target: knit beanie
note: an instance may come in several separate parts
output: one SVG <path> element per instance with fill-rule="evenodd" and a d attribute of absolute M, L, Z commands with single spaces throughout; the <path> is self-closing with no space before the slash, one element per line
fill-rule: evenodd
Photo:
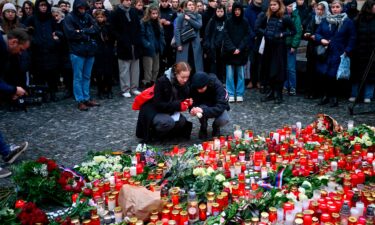
<path fill-rule="evenodd" d="M 209 77 L 207 73 L 203 72 L 198 72 L 193 76 L 191 84 L 191 88 L 195 89 L 199 89 L 202 88 L 207 85 L 209 81 Z"/>
<path fill-rule="evenodd" d="M 10 3 L 6 3 L 3 7 L 2 12 L 3 13 L 7 10 L 14 10 L 12 11 L 17 12 L 16 7 L 15 8 L 14 4 Z"/>

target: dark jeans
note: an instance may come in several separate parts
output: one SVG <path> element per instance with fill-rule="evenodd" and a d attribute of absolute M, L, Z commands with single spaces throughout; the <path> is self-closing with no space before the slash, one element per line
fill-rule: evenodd
<path fill-rule="evenodd" d="M 219 128 L 225 126 L 228 122 L 229 124 L 230 118 L 227 112 L 228 111 L 224 111 L 222 114 L 217 117 L 208 117 L 203 114 L 203 115 L 199 120 L 201 124 L 201 130 L 206 130 L 208 125 L 208 119 L 213 118 L 214 118 L 214 120 L 212 124 L 212 128 L 213 127 Z"/>
<path fill-rule="evenodd" d="M 7 145 L 3 137 L 1 131 L 0 133 L 0 153 L 3 157 L 7 156 L 10 152 L 10 149 L 9 145 Z"/>
<path fill-rule="evenodd" d="M 157 135 L 160 137 L 166 136 L 169 132 L 173 129 L 177 130 L 182 129 L 187 121 L 185 117 L 181 114 L 180 113 L 180 117 L 178 121 L 174 121 L 170 114 L 163 113 L 159 113 L 154 117 L 153 122 L 153 124 L 155 128 Z"/>

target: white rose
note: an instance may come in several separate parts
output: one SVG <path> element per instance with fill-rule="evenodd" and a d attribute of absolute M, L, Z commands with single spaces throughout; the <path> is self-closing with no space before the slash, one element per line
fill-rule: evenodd
<path fill-rule="evenodd" d="M 228 188 L 232 187 L 231 186 L 230 182 L 224 182 L 223 185 L 224 187 Z"/>
<path fill-rule="evenodd" d="M 371 141 L 367 141 L 366 140 L 365 145 L 369 147 L 370 146 L 372 146 L 372 142 Z"/>
<path fill-rule="evenodd" d="M 202 174 L 202 170 L 204 169 L 200 168 L 195 168 L 193 171 L 193 175 L 196 176 L 201 176 Z"/>
<path fill-rule="evenodd" d="M 286 193 L 286 198 L 287 198 L 293 201 L 294 202 L 298 201 L 297 200 L 296 196 L 292 193 L 288 193 L 287 195 Z"/>
<path fill-rule="evenodd" d="M 275 196 L 276 197 L 282 197 L 284 194 L 281 192 L 277 192 Z"/>
<path fill-rule="evenodd" d="M 104 156 L 94 156 L 93 160 L 97 163 L 103 162 L 106 161 L 106 157 Z"/>
<path fill-rule="evenodd" d="M 301 186 L 305 188 L 310 188 L 308 189 L 312 188 L 312 186 L 310 182 L 306 181 L 304 181 Z"/>

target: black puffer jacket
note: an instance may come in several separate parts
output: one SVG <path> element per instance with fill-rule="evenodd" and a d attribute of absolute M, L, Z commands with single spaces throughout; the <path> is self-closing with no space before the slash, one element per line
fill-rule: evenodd
<path fill-rule="evenodd" d="M 94 56 L 97 48 L 97 44 L 95 38 L 99 30 L 98 26 L 92 16 L 87 12 L 88 8 L 88 3 L 84 0 L 75 0 L 73 4 L 73 11 L 69 13 L 66 17 L 64 21 L 64 31 L 66 36 L 68 40 L 69 45 L 70 53 L 80 56 L 85 57 L 90 57 Z M 78 9 L 80 7 L 85 7 L 87 11 L 83 14 L 81 14 Z"/>
<path fill-rule="evenodd" d="M 250 33 L 250 29 L 249 25 L 247 21 L 244 17 L 244 13 L 243 8 L 241 4 L 235 1 L 232 8 L 232 15 L 226 22 L 224 28 L 225 32 L 224 34 L 223 57 L 226 64 L 231 65 L 245 65 L 248 59 L 249 43 Z M 236 17 L 234 12 L 237 8 L 241 10 L 241 15 L 238 17 Z M 240 49 L 240 53 L 236 55 L 232 55 L 236 49 Z"/>
<path fill-rule="evenodd" d="M 358 17 L 358 18 L 355 22 L 357 33 L 356 45 L 353 52 L 352 63 L 352 77 L 353 81 L 361 81 L 365 70 L 370 59 L 372 53 L 375 49 L 375 15 L 368 15 L 364 14 L 364 15 Z M 367 77 L 367 81 L 375 82 L 375 63 L 373 63 L 370 69 L 370 71 Z"/>
<path fill-rule="evenodd" d="M 112 20 L 112 29 L 114 34 L 117 41 L 117 55 L 119 59 L 125 60 L 129 60 L 138 59 L 141 55 L 142 47 L 141 30 L 140 21 L 136 11 L 134 8 L 130 8 L 129 14 L 131 22 L 126 17 L 124 6 L 120 4 L 113 14 Z"/>
<path fill-rule="evenodd" d="M 258 14 L 258 18 L 256 22 L 255 29 L 258 34 L 264 36 L 266 40 L 267 40 L 271 41 L 275 43 L 279 42 L 280 43 L 284 43 L 287 36 L 291 36 L 295 34 L 296 30 L 293 23 L 291 18 L 287 15 L 285 15 L 280 19 L 273 15 L 268 19 L 265 13 Z M 282 32 L 282 37 L 280 37 Z"/>
<path fill-rule="evenodd" d="M 207 86 L 207 90 L 203 93 L 200 93 L 195 89 L 191 91 L 191 96 L 194 102 L 193 107 L 204 105 L 208 106 L 203 108 L 203 114 L 210 118 L 214 118 L 220 116 L 225 110 L 229 111 L 230 109 L 228 102 L 228 95 L 223 85 L 214 74 L 209 74 L 209 81 Z"/>

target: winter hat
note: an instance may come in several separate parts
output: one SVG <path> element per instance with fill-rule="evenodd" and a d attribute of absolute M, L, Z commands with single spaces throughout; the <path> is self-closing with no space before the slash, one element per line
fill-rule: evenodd
<path fill-rule="evenodd" d="M 3 13 L 7 10 L 14 10 L 12 11 L 17 12 L 16 7 L 15 8 L 14 4 L 10 3 L 6 3 L 3 7 L 2 12 Z"/>
<path fill-rule="evenodd" d="M 287 6 L 295 2 L 295 0 L 283 0 L 283 4 L 286 6 Z"/>
<path fill-rule="evenodd" d="M 194 89 L 198 89 L 202 88 L 207 85 L 209 81 L 209 77 L 207 73 L 203 72 L 199 72 L 195 73 L 192 79 L 191 87 Z"/>

